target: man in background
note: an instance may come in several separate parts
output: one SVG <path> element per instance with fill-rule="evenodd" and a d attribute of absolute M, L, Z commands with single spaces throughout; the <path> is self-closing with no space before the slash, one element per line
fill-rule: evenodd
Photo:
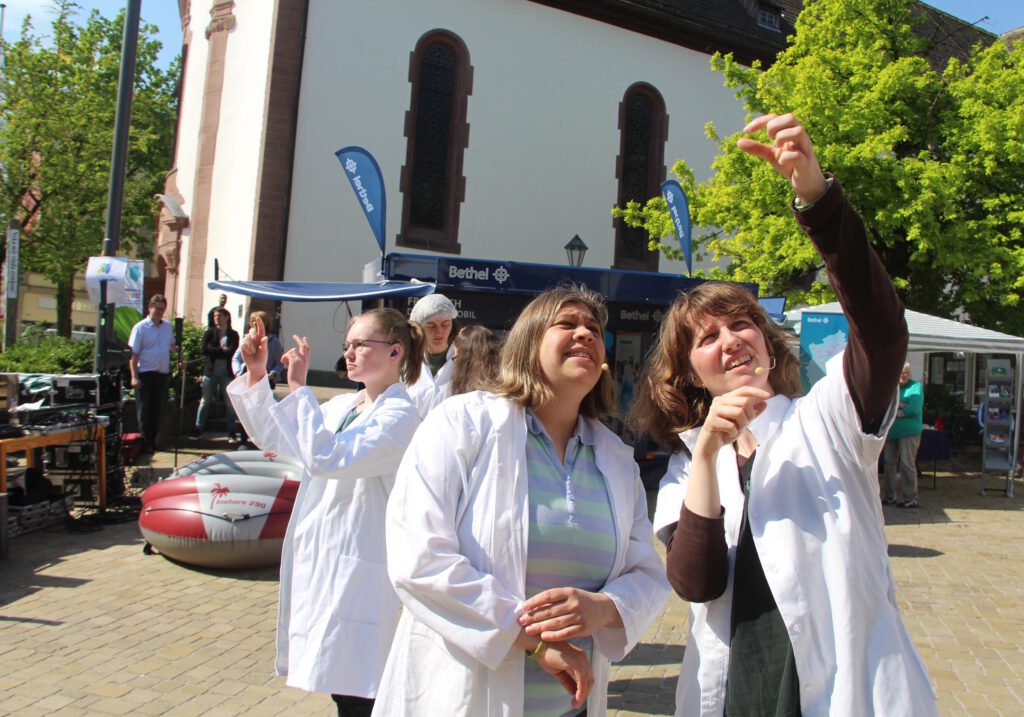
<path fill-rule="evenodd" d="M 156 294 L 149 299 L 149 315 L 132 328 L 129 341 L 132 353 L 129 363 L 132 386 L 135 391 L 137 417 L 144 451 L 154 452 L 160 425 L 160 417 L 166 403 L 170 378 L 170 353 L 178 351 L 174 341 L 172 324 L 164 319 L 167 303 L 164 295 Z"/>

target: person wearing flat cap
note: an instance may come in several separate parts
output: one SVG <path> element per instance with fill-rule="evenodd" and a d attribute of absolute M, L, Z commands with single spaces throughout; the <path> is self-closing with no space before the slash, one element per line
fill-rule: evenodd
<path fill-rule="evenodd" d="M 421 416 L 425 416 L 435 406 L 449 396 L 454 370 L 454 340 L 457 335 L 457 311 L 453 303 L 445 295 L 435 293 L 419 299 L 411 311 L 410 320 L 420 324 L 424 329 L 426 336 L 426 348 L 424 365 L 417 382 L 408 391 Z"/>

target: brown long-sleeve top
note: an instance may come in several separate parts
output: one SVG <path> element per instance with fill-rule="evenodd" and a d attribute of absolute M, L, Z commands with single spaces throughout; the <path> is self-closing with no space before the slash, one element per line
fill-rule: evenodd
<path fill-rule="evenodd" d="M 838 181 L 833 179 L 824 196 L 813 205 L 800 211 L 793 209 L 796 220 L 814 244 L 825 264 L 832 286 L 848 320 L 849 334 L 843 362 L 844 375 L 864 433 L 878 433 L 892 400 L 905 359 L 908 336 L 902 304 L 883 265 L 869 243 L 863 222 L 847 199 Z M 669 581 L 680 596 L 691 602 L 708 602 L 724 593 L 728 577 L 728 550 L 725 538 L 723 517 L 708 519 L 689 512 L 683 503 L 680 518 L 668 542 L 667 573 Z"/>

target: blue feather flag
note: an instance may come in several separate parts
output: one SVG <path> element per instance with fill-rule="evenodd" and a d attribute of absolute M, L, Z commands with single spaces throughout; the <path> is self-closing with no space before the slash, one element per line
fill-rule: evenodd
<path fill-rule="evenodd" d="M 677 180 L 667 180 L 661 184 L 662 194 L 666 201 L 687 266 L 687 275 L 692 275 L 692 255 L 691 222 L 688 200 L 684 191 Z"/>
<path fill-rule="evenodd" d="M 373 156 L 364 148 L 356 146 L 348 146 L 334 152 L 338 159 L 366 216 L 383 256 L 385 251 L 386 213 L 386 199 L 381 170 Z"/>

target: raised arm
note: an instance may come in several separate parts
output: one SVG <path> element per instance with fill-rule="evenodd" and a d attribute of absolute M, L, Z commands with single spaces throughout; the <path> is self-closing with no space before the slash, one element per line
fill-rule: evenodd
<path fill-rule="evenodd" d="M 794 214 L 822 257 L 837 297 L 849 321 L 849 341 L 844 358 L 844 374 L 864 433 L 875 433 L 879 431 L 891 402 L 905 358 L 908 337 L 902 305 L 880 260 L 869 244 L 865 227 L 835 179 L 828 180 L 821 170 L 807 132 L 792 114 L 760 116 L 744 128 L 745 132 L 765 131 L 772 143 L 762 143 L 750 138 L 739 139 L 738 146 L 743 150 L 768 161 L 789 180 L 795 193 Z"/>

